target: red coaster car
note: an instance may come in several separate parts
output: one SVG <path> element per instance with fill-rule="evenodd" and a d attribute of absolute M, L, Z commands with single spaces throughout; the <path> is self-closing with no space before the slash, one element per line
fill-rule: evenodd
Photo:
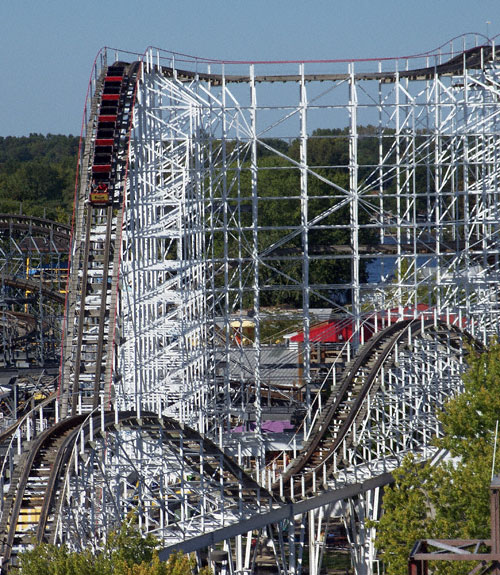
<path fill-rule="evenodd" d="M 102 182 L 97 185 L 93 185 L 91 189 L 89 200 L 91 204 L 96 205 L 108 205 L 111 201 L 109 189 L 107 183 Z"/>

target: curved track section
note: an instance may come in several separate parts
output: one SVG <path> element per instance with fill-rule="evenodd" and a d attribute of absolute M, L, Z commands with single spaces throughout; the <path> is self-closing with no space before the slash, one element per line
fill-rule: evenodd
<path fill-rule="evenodd" d="M 46 541 L 83 547 L 102 537 L 128 513 L 133 512 L 146 530 L 156 533 L 170 547 L 194 539 L 188 546 L 204 545 L 206 535 L 216 531 L 223 537 L 230 526 L 253 517 L 260 528 L 276 516 L 271 512 L 283 505 L 252 479 L 230 458 L 225 455 L 208 439 L 175 420 L 146 413 L 140 416 L 131 412 L 99 412 L 66 418 L 36 437 L 15 468 L 5 500 L 0 528 L 3 532 L 5 571 L 10 564 L 10 557 L 26 546 L 35 533 L 37 542 Z M 393 324 L 372 338 L 347 367 L 345 375 L 331 395 L 300 456 L 290 464 L 281 481 L 274 485 L 274 492 L 293 498 L 313 497 L 319 491 L 339 488 L 322 481 L 326 470 L 329 479 L 339 468 L 353 464 L 345 456 L 345 447 L 355 441 L 364 417 L 381 384 L 379 377 L 381 371 L 402 360 L 403 350 L 421 339 L 432 340 L 442 350 L 445 345 L 460 355 L 465 342 L 474 343 L 461 330 L 441 322 L 419 319 Z M 343 483 L 359 483 L 359 477 Z M 343 452 L 334 463 L 333 456 Z M 312 499 L 309 507 L 316 505 Z"/>
<path fill-rule="evenodd" d="M 2 566 L 2 572 L 7 572 L 11 563 L 11 556 L 16 554 L 19 549 L 26 548 L 30 543 L 32 534 L 30 526 L 39 519 L 41 510 L 46 496 L 46 487 L 55 461 L 66 437 L 83 422 L 85 416 L 81 415 L 74 418 L 68 418 L 49 428 L 34 440 L 29 450 L 24 452 L 12 476 L 9 490 L 5 499 L 0 526 L 1 539 L 3 543 L 1 553 L 3 559 Z"/>
<path fill-rule="evenodd" d="M 60 363 L 60 332 L 64 307 L 68 268 L 68 258 L 70 235 L 68 226 L 40 218 L 16 214 L 0 214 L 0 288 L 2 305 L 1 322 L 3 327 L 0 345 L 5 350 L 0 360 L 0 368 L 17 368 L 22 369 L 28 366 L 55 365 Z M 17 321 L 11 325 L 11 318 L 17 314 L 31 315 L 33 322 L 33 336 L 26 346 L 11 336 L 18 331 Z"/>
<path fill-rule="evenodd" d="M 67 253 L 69 246 L 71 229 L 67 225 L 41 218 L 19 214 L 0 214 L 0 230 L 17 230 L 29 233 L 32 238 L 37 236 L 47 238 L 48 241 L 58 245 L 63 252 Z"/>
<path fill-rule="evenodd" d="M 271 509 L 272 496 L 238 467 L 234 461 L 218 449 L 213 442 L 173 420 L 146 413 L 139 418 L 135 413 L 102 412 L 91 415 L 83 414 L 66 418 L 38 435 L 33 441 L 30 449 L 24 452 L 12 476 L 0 523 L 0 540 L 2 544 L 2 573 L 6 573 L 15 562 L 15 555 L 33 541 L 48 541 L 83 546 L 98 537 L 102 537 L 128 513 L 133 512 L 139 520 L 157 521 L 157 528 L 146 526 L 174 544 L 188 538 L 185 521 L 189 518 L 191 537 Z M 81 530 L 85 523 L 89 531 Z"/>
<path fill-rule="evenodd" d="M 31 293 L 37 294 L 41 293 L 44 297 L 62 305 L 65 303 L 65 295 L 62 293 L 53 289 L 49 286 L 47 286 L 42 283 L 37 282 L 33 280 L 0 276 L 0 282 L 5 285 Z"/>
<path fill-rule="evenodd" d="M 415 362 L 423 362 L 418 366 L 423 372 L 431 367 L 428 363 L 430 355 L 424 359 L 423 351 L 417 349 L 416 343 L 420 340 L 431 342 L 432 350 L 431 355 L 446 349 L 451 356 L 456 355 L 457 366 L 463 361 L 466 344 L 478 348 L 478 344 L 467 334 L 455 326 L 423 317 L 419 319 L 398 322 L 389 326 L 370 339 L 360 350 L 356 357 L 347 365 L 343 376 L 333 390 L 310 433 L 309 437 L 298 457 L 291 462 L 274 487 L 290 498 L 300 493 L 302 497 L 327 487 L 328 481 L 343 468 L 348 468 L 369 460 L 366 454 L 360 461 L 348 455 L 349 450 L 360 441 L 363 426 L 372 425 L 367 419 L 375 403 L 375 396 L 383 384 L 384 370 L 388 373 L 392 366 L 402 363 L 404 350 L 411 349 Z M 384 458 L 379 446 L 371 445 L 378 453 L 375 458 Z M 453 386 L 446 392 L 449 397 L 453 392 Z M 450 374 L 443 373 L 443 380 Z M 401 397 L 401 407 L 405 403 Z M 455 377 L 455 384 L 460 384 Z"/>
<path fill-rule="evenodd" d="M 465 67 L 472 69 L 481 69 L 484 65 L 484 61 L 492 56 L 492 47 L 487 45 L 473 47 L 443 63 L 430 66 L 407 70 L 402 70 L 398 73 L 390 72 L 359 73 L 354 77 L 358 80 L 378 80 L 389 83 L 394 81 L 398 77 L 416 81 L 428 80 L 436 75 L 443 76 L 450 76 L 461 73 Z M 242 75 L 229 75 L 207 74 L 163 66 L 160 70 L 167 76 L 177 78 L 181 81 L 188 82 L 196 78 L 209 82 L 213 85 L 220 85 L 224 82 L 229 83 L 249 83 L 250 77 Z M 282 75 L 255 75 L 255 82 L 300 82 L 302 76 L 290 74 Z M 304 77 L 305 81 L 330 81 L 349 79 L 349 74 L 306 74 Z"/>

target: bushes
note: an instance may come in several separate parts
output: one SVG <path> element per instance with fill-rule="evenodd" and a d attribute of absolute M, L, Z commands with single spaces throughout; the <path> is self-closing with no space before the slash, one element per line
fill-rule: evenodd
<path fill-rule="evenodd" d="M 93 553 L 89 550 L 78 552 L 71 551 L 65 546 L 58 547 L 53 545 L 43 544 L 21 554 L 18 575 L 188 575 L 194 566 L 194 562 L 192 558 L 179 552 L 172 554 L 167 562 L 160 562 L 157 551 L 158 541 L 150 535 L 143 537 L 137 528 L 127 521 L 122 526 L 120 530 L 111 534 L 103 549 L 97 553 Z M 202 575 L 208 575 L 212 572 L 206 568 L 202 570 Z"/>

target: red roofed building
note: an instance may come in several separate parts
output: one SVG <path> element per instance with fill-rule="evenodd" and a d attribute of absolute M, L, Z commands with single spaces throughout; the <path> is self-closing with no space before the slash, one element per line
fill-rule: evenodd
<path fill-rule="evenodd" d="M 369 314 L 361 318 L 362 330 L 360 337 L 363 341 L 367 341 L 376 331 L 380 331 L 389 325 L 402 320 L 422 317 L 429 318 L 434 318 L 435 309 L 425 304 L 419 304 L 416 306 L 407 306 L 402 309 L 396 308 L 391 309 Z M 354 322 L 351 316 L 336 319 L 317 324 L 310 328 L 309 335 L 310 342 L 331 343 L 342 343 L 352 339 Z M 289 338 L 289 342 L 299 343 L 304 341 L 304 332 L 300 332 Z M 456 316 L 452 314 L 448 318 L 442 315 L 440 317 L 441 320 L 456 321 Z"/>
<path fill-rule="evenodd" d="M 311 346 L 311 369 L 313 377 L 326 371 L 338 357 L 345 343 L 353 339 L 354 324 L 353 317 L 345 316 L 326 321 L 312 326 L 309 331 L 309 339 Z M 375 333 L 396 322 L 402 320 L 423 317 L 427 319 L 433 319 L 436 310 L 425 304 L 419 304 L 415 306 L 407 306 L 401 309 L 395 308 L 365 315 L 361 319 L 361 330 L 360 337 L 361 343 L 368 341 Z M 297 348 L 299 357 L 299 381 L 302 381 L 303 350 L 301 345 L 304 341 L 304 332 L 299 332 L 288 337 L 290 347 Z M 441 315 L 439 319 L 453 323 L 457 323 L 457 316 L 453 314 L 447 316 Z"/>

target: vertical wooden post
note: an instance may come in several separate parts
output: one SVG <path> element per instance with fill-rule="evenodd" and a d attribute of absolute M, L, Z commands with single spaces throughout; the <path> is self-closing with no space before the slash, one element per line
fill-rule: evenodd
<path fill-rule="evenodd" d="M 500 476 L 499 475 L 493 477 L 490 487 L 490 512 L 491 534 L 491 554 L 499 556 L 500 550 Z M 491 574 L 500 575 L 500 563 L 497 558 L 493 560 Z"/>

